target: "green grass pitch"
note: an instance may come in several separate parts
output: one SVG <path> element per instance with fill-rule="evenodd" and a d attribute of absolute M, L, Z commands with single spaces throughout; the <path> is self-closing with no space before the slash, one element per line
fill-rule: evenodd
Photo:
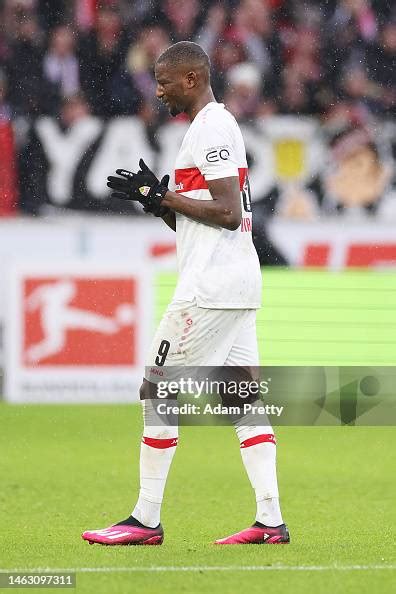
<path fill-rule="evenodd" d="M 179 445 L 168 482 L 162 520 L 166 533 L 163 547 L 110 547 L 90 546 L 79 537 L 83 529 L 103 527 L 126 516 L 134 505 L 138 487 L 138 445 L 142 428 L 139 405 L 83 406 L 15 406 L 0 404 L 0 568 L 31 570 L 38 568 L 77 569 L 77 593 L 222 593 L 274 592 L 343 594 L 348 593 L 389 593 L 395 591 L 395 467 L 396 435 L 392 427 L 278 427 L 278 471 L 283 512 L 291 532 L 292 543 L 287 546 L 215 547 L 213 540 L 249 525 L 254 517 L 254 497 L 240 459 L 238 442 L 231 427 L 181 427 Z M 260 315 L 260 344 L 262 360 L 274 364 L 387 364 L 391 364 L 391 347 L 392 308 L 396 310 L 392 275 L 334 275 L 275 271 L 267 274 L 263 300 L 268 303 Z M 157 306 L 159 315 L 172 288 L 172 278 L 161 277 Z M 353 352 L 359 339 L 365 350 Z M 349 358 L 339 344 L 350 345 Z M 284 333 L 279 337 L 276 331 L 276 320 Z M 368 334 L 365 341 L 359 333 L 365 327 Z M 372 326 L 377 325 L 375 340 L 370 333 Z M 271 340 L 280 339 L 271 351 Z M 350 326 L 346 332 L 342 320 Z M 288 304 L 284 292 L 290 295 Z"/>

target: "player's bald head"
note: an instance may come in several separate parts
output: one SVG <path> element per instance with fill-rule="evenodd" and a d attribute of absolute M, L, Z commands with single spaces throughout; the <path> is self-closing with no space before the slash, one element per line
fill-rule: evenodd
<path fill-rule="evenodd" d="M 210 64 L 208 54 L 197 44 L 186 40 L 175 44 L 166 49 L 159 57 L 155 65 L 155 76 L 157 83 L 156 95 L 168 108 L 172 116 L 185 112 L 191 116 L 197 106 L 214 99 L 210 84 Z"/>
<path fill-rule="evenodd" d="M 208 56 L 201 46 L 193 42 L 187 41 L 180 41 L 167 48 L 159 57 L 157 60 L 156 65 L 165 65 L 171 67 L 176 67 L 185 71 L 186 72 L 190 70 L 198 73 L 209 82 L 210 74 L 210 61 Z"/>

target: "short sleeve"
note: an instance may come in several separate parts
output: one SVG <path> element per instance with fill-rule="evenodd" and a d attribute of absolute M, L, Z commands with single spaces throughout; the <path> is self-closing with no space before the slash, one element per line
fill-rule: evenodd
<path fill-rule="evenodd" d="M 197 133 L 192 140 L 191 147 L 192 156 L 194 163 L 206 180 L 211 180 L 234 176 L 238 176 L 238 164 L 235 145 L 234 135 L 231 126 L 221 118 L 218 122 L 213 116 L 200 124 Z"/>

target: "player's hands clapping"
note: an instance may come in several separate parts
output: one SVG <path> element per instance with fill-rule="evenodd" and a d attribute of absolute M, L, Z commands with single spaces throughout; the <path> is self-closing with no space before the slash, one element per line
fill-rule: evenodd
<path fill-rule="evenodd" d="M 169 179 L 169 175 L 165 175 L 160 181 L 141 158 L 139 164 L 140 170 L 136 173 L 121 169 L 117 169 L 116 174 L 120 177 L 112 176 L 107 177 L 107 186 L 113 190 L 110 197 L 114 198 L 138 201 L 143 205 L 143 210 L 147 213 L 151 213 L 158 217 L 164 216 L 170 209 L 161 205 L 163 199 L 168 189 Z"/>

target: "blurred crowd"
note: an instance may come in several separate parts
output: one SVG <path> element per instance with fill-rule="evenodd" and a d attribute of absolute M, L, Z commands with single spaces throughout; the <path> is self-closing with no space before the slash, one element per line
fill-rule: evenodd
<path fill-rule="evenodd" d="M 313 114 L 328 122 L 337 122 L 340 126 L 354 123 L 365 124 L 378 117 L 390 118 L 395 115 L 396 81 L 395 55 L 396 49 L 396 9 L 390 0 L 232 0 L 221 2 L 213 0 L 45 0 L 0 0 L 0 120 L 21 117 L 32 119 L 43 114 L 57 115 L 67 108 L 71 114 L 90 113 L 106 118 L 121 115 L 139 115 L 151 127 L 168 118 L 156 101 L 153 65 L 159 54 L 173 42 L 188 39 L 201 44 L 211 57 L 213 86 L 217 99 L 223 101 L 240 121 L 276 114 Z"/>

